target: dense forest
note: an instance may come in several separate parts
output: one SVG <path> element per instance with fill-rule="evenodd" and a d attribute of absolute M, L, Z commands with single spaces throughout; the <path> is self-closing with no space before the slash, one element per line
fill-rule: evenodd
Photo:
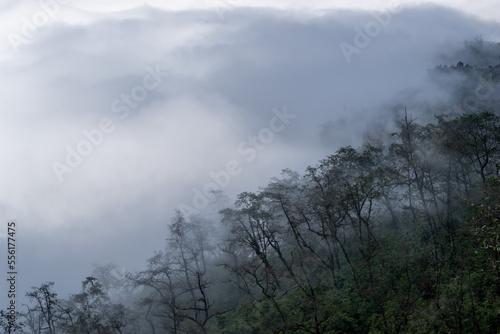
<path fill-rule="evenodd" d="M 500 118 L 495 100 L 498 89 L 498 65 L 478 71 L 496 92 L 481 100 L 490 109 L 451 115 L 439 114 L 432 123 L 421 124 L 416 116 L 402 109 L 399 115 L 398 130 L 382 138 L 368 140 L 359 148 L 343 147 L 310 167 L 303 174 L 288 169 L 257 191 L 240 193 L 232 205 L 224 205 L 216 218 L 199 215 L 187 216 L 178 210 L 168 224 L 169 232 L 165 248 L 152 256 L 143 270 L 125 273 L 110 265 L 96 267 L 93 274 L 83 280 L 81 290 L 66 299 L 59 298 L 51 281 L 30 289 L 26 296 L 30 303 L 18 315 L 16 327 L 9 326 L 6 312 L 2 310 L 1 325 L 6 333 L 152 333 L 439 333 L 500 333 Z M 440 71 L 470 71 L 463 63 Z M 215 197 L 223 199 L 223 193 L 216 193 Z"/>

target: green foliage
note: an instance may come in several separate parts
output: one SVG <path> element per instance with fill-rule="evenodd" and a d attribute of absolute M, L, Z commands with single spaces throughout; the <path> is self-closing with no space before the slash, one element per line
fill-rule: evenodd
<path fill-rule="evenodd" d="M 219 323 L 221 330 L 257 333 L 498 333 L 499 319 L 499 258 L 500 244 L 498 179 L 490 178 L 496 173 L 500 141 L 499 118 L 491 113 L 486 112 L 476 115 L 464 115 L 454 120 L 438 119 L 438 124 L 421 126 L 406 116 L 389 150 L 368 145 L 358 150 L 347 146 L 310 169 L 302 178 L 287 171 L 283 180 L 276 179 L 260 193 L 245 193 L 240 195 L 235 208 L 223 212 L 227 224 L 235 224 L 231 234 L 248 247 L 246 254 L 254 254 L 252 265 L 263 270 L 260 274 L 274 282 L 275 292 L 252 290 L 255 302 L 242 304 Z M 483 187 L 488 177 L 488 196 L 471 206 L 469 224 L 463 224 L 468 211 L 463 208 L 464 200 L 477 201 L 477 187 Z M 239 276 L 261 286 L 257 276 Z"/>
<path fill-rule="evenodd" d="M 226 231 L 219 235 L 211 234 L 211 223 L 198 217 L 185 218 L 179 211 L 169 226 L 170 233 L 166 249 L 151 258 L 147 269 L 127 276 L 129 281 L 141 294 L 138 307 L 145 316 L 140 333 L 241 333 L 245 334 L 276 333 L 313 334 L 369 333 L 373 334 L 426 333 L 500 333 L 500 179 L 498 175 L 500 163 L 500 118 L 492 112 L 463 115 L 454 119 L 439 116 L 436 124 L 420 125 L 406 114 L 388 148 L 367 143 L 359 149 L 345 147 L 310 167 L 303 176 L 288 170 L 257 192 L 244 192 L 238 196 L 233 206 L 221 211 L 221 222 Z M 84 281 L 81 292 L 66 302 L 58 300 L 50 282 L 35 289 L 28 295 L 35 303 L 26 316 L 27 324 L 49 324 L 51 332 L 86 333 L 120 332 L 131 324 L 132 315 L 124 306 L 111 304 L 101 284 L 92 276 Z"/>

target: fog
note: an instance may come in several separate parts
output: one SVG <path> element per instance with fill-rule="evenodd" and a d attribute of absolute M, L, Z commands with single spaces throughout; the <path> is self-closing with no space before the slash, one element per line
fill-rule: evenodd
<path fill-rule="evenodd" d="M 268 6 L 245 6 L 242 2 L 224 2 L 223 6 L 207 5 L 163 8 L 154 2 L 142 6 L 135 2 L 86 2 L 74 1 L 53 7 L 53 16 L 46 22 L 32 20 L 45 9 L 9 1 L 2 3 L 0 18 L 3 35 L 0 60 L 1 117 L 0 128 L 0 215 L 4 221 L 1 257 L 5 260 L 7 221 L 16 220 L 20 295 L 39 283 L 53 280 L 62 296 L 78 289 L 82 280 L 92 272 L 92 265 L 112 262 L 125 269 L 141 268 L 148 257 L 164 246 L 168 223 L 178 207 L 190 213 L 213 214 L 218 209 L 206 193 L 217 184 L 230 199 L 240 192 L 257 189 L 286 167 L 300 172 L 343 145 L 358 146 L 368 134 L 391 131 L 395 121 L 402 117 L 402 105 L 422 119 L 433 116 L 434 106 L 445 106 L 452 92 L 430 83 L 427 70 L 441 64 L 453 65 L 459 60 L 464 43 L 480 35 L 485 41 L 500 42 L 500 22 L 490 16 L 499 5 L 493 1 L 479 1 L 462 11 L 437 4 L 400 4 L 384 8 L 381 4 L 352 8 L 345 4 L 332 9 L 325 0 L 310 8 L 299 0 L 288 6 L 277 0 Z"/>

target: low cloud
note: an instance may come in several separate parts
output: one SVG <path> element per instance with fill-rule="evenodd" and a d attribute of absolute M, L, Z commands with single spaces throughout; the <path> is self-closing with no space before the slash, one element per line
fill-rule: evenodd
<path fill-rule="evenodd" d="M 300 171 L 343 145 L 359 145 L 363 133 L 390 130 L 397 113 L 393 106 L 445 103 L 450 94 L 428 88 L 427 70 L 441 63 L 443 54 L 455 54 L 465 41 L 481 34 L 485 40 L 498 38 L 499 23 L 481 21 L 458 11 L 436 6 L 410 7 L 391 13 L 390 20 L 362 49 L 355 44 L 356 33 L 374 19 L 374 12 L 347 10 L 323 10 L 320 15 L 305 15 L 282 9 L 236 7 L 226 11 L 222 20 L 213 10 L 167 11 L 152 7 L 127 8 L 109 15 L 78 7 L 75 3 L 61 9 L 61 15 L 86 18 L 72 23 L 62 18 L 41 28 L 37 37 L 20 47 L 17 54 L 1 57 L 2 120 L 0 127 L 1 215 L 6 219 L 15 218 L 21 225 L 19 235 L 25 288 L 45 280 L 62 280 L 63 289 L 76 290 L 82 277 L 88 274 L 93 262 L 112 262 L 138 268 L 147 256 L 163 246 L 167 231 L 166 224 L 177 207 L 183 203 L 192 203 L 194 190 L 214 181 L 210 174 L 226 169 L 229 161 L 238 160 L 243 168 L 223 190 L 230 196 L 245 190 L 253 190 L 287 167 Z M 109 119 L 115 128 L 94 145 L 91 152 L 60 181 L 53 168 L 53 161 L 65 163 L 69 147 L 76 150 L 80 141 L 89 140 L 83 132 L 100 128 L 102 119 Z M 283 131 L 273 131 L 273 139 L 249 162 L 238 152 L 238 146 L 270 126 L 270 119 L 285 106 L 295 117 Z M 135 87 L 143 85 L 145 75 L 158 64 L 168 73 L 157 88 L 150 90 L 123 119 L 112 108 L 113 102 L 124 94 L 132 95 Z M 347 62 L 340 43 L 347 43 L 360 49 Z M 5 6 L 5 14 L 28 15 L 16 5 Z M 2 50 L 9 51 L 9 42 L 2 44 Z M 20 28 L 17 20 L 10 30 Z M 29 260 L 32 255 L 42 264 Z"/>

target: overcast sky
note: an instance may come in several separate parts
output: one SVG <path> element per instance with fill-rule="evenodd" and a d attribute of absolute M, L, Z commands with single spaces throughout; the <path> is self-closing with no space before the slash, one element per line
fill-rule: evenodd
<path fill-rule="evenodd" d="M 244 190 L 255 190 L 286 167 L 300 172 L 343 145 L 359 146 L 365 133 L 391 129 L 396 114 L 388 106 L 404 104 L 428 100 L 446 102 L 447 96 L 428 85 L 427 70 L 439 64 L 443 55 L 453 54 L 465 41 L 480 35 L 486 40 L 500 42 L 500 4 L 497 0 L 420 2 L 414 1 L 340 1 L 246 1 L 242 0 L 178 1 L 110 1 L 48 0 L 39 2 L 2 1 L 0 5 L 0 176 L 1 255 L 5 274 L 7 221 L 17 221 L 19 288 L 21 296 L 34 285 L 53 280 L 62 297 L 78 291 L 81 282 L 92 270 L 92 264 L 114 263 L 129 270 L 142 268 L 154 251 L 163 248 L 169 222 L 176 209 L 207 212 L 216 210 L 203 193 L 218 183 L 229 199 Z"/>

